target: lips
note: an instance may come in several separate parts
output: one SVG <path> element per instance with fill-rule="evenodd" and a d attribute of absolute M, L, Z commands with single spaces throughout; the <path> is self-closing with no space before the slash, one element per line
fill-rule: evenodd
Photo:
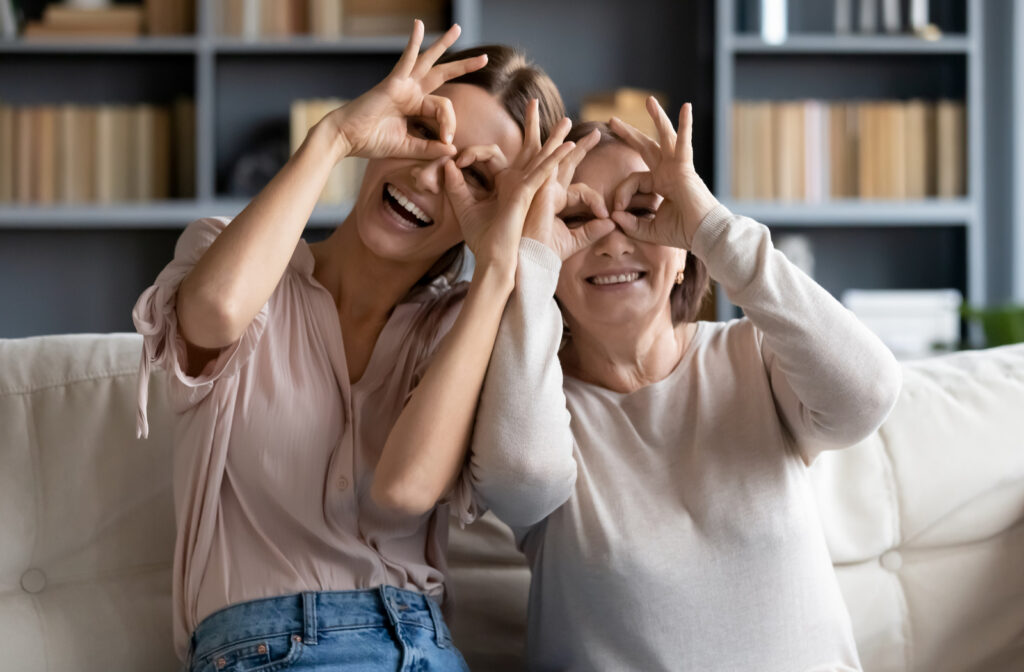
<path fill-rule="evenodd" d="M 433 224 L 433 220 L 405 194 L 396 186 L 389 183 L 384 185 L 382 197 L 387 206 L 400 217 L 416 228 L 424 228 Z"/>
<path fill-rule="evenodd" d="M 645 276 L 647 272 L 634 270 L 624 271 L 594 275 L 586 278 L 587 282 L 593 285 L 600 286 L 626 285 L 637 281 Z"/>

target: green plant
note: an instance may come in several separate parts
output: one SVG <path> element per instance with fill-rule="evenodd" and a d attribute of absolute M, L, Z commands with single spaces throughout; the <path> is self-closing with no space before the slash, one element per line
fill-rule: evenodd
<path fill-rule="evenodd" d="M 1024 342 L 1024 306 L 1016 305 L 1009 305 L 986 308 L 977 308 L 964 304 L 961 308 L 961 314 L 966 319 L 980 323 L 985 335 L 987 347 L 993 347 Z"/>

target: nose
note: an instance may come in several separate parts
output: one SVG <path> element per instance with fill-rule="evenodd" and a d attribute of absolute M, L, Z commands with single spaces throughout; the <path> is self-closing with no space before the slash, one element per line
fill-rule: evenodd
<path fill-rule="evenodd" d="M 632 238 L 631 240 L 617 224 L 614 229 L 593 244 L 593 252 L 598 255 L 614 258 L 632 254 L 635 250 Z"/>
<path fill-rule="evenodd" d="M 443 172 L 443 164 L 446 158 L 442 157 L 429 162 L 425 161 L 420 163 L 412 169 L 412 175 L 416 188 L 421 191 L 436 194 L 441 193 L 442 178 Z"/>

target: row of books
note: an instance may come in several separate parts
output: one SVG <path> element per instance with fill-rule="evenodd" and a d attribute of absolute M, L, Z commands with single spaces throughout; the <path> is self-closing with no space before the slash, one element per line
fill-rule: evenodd
<path fill-rule="evenodd" d="M 409 33 L 414 19 L 418 18 L 424 21 L 427 32 L 436 32 L 446 29 L 451 4 L 445 0 L 224 0 L 219 3 L 221 34 L 253 40 L 267 37 L 278 38 L 307 34 L 322 38 L 336 38 L 342 36 L 362 36 L 405 35 Z"/>
<path fill-rule="evenodd" d="M 966 110 L 963 101 L 936 100 L 836 102 L 810 100 L 802 101 L 738 101 L 733 105 L 732 194 L 739 199 L 774 200 L 818 203 L 831 199 L 909 199 L 962 197 L 966 192 Z"/>
<path fill-rule="evenodd" d="M 335 205 L 352 202 L 357 198 L 367 160 L 356 157 L 350 157 L 342 160 L 334 167 L 321 194 L 319 202 L 324 204 Z M 303 142 L 311 128 L 333 110 L 349 101 L 337 98 L 303 99 L 293 101 L 290 110 L 290 147 L 293 154 Z"/>
<path fill-rule="evenodd" d="M 108 203 L 194 197 L 195 179 L 195 111 L 192 99 L 180 99 L 168 106 L 147 104 L 86 106 L 73 104 L 24 106 L 0 104 L 0 203 L 35 204 Z"/>
<path fill-rule="evenodd" d="M 195 0 L 145 0 L 144 4 L 119 4 L 95 8 L 88 8 L 55 3 L 45 6 L 41 21 L 29 21 L 22 32 L 26 39 L 40 38 L 137 37 L 145 33 L 152 35 L 170 35 L 194 32 L 195 18 Z"/>

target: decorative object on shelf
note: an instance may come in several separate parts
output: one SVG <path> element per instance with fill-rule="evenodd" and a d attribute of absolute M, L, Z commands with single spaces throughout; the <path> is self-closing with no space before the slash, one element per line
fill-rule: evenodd
<path fill-rule="evenodd" d="M 878 8 L 877 4 L 878 0 L 859 0 L 859 12 L 858 29 L 860 33 L 873 34 L 878 32 Z"/>
<path fill-rule="evenodd" d="M 651 137 L 657 138 L 657 131 L 653 121 L 646 109 L 646 99 L 653 95 L 663 107 L 667 107 L 667 97 L 662 92 L 633 88 L 620 88 L 613 91 L 592 93 L 585 97 L 581 106 L 580 117 L 581 121 L 596 121 L 607 122 L 613 116 L 617 117 Z"/>
<path fill-rule="evenodd" d="M 18 35 L 18 21 L 13 0 L 0 0 L 0 41 L 8 40 L 15 40 Z"/>
<path fill-rule="evenodd" d="M 26 39 L 79 38 L 137 37 L 141 35 L 144 19 L 143 6 L 123 4 L 89 7 L 61 4 L 50 4 L 45 7 L 41 21 L 30 21 L 25 27 L 23 35 Z"/>
<path fill-rule="evenodd" d="M 853 289 L 843 292 L 841 299 L 843 304 L 850 310 L 890 348 L 898 359 L 916 359 L 930 356 L 939 352 L 957 349 L 960 344 L 960 310 L 963 295 L 956 289 L 918 290 L 868 290 Z"/>
<path fill-rule="evenodd" d="M 761 0 L 761 37 L 765 43 L 775 45 L 782 44 L 787 39 L 788 25 L 787 17 L 788 11 L 788 0 Z"/>
<path fill-rule="evenodd" d="M 961 311 L 964 318 L 980 324 L 986 339 L 986 347 L 993 347 L 1024 342 L 1024 306 L 1018 305 L 1010 305 L 986 308 L 977 308 L 964 304 Z"/>
<path fill-rule="evenodd" d="M 812 244 L 810 238 L 803 234 L 783 234 L 781 235 L 773 236 L 775 248 L 779 251 L 793 264 L 811 278 L 815 278 L 815 258 Z"/>
<path fill-rule="evenodd" d="M 964 101 L 942 100 L 931 102 L 916 99 L 907 101 L 737 101 L 733 103 L 733 196 L 738 199 L 820 203 L 833 199 L 877 199 L 918 200 L 931 197 L 958 198 L 966 194 L 966 113 Z"/>
<path fill-rule="evenodd" d="M 257 130 L 245 144 L 245 148 L 231 164 L 226 186 L 228 194 L 231 198 L 249 199 L 258 194 L 281 169 L 288 160 L 288 131 L 287 124 L 282 122 L 269 125 Z"/>
<path fill-rule="evenodd" d="M 837 34 L 844 35 L 851 33 L 852 25 L 852 0 L 835 0 L 834 11 L 834 29 Z"/>

